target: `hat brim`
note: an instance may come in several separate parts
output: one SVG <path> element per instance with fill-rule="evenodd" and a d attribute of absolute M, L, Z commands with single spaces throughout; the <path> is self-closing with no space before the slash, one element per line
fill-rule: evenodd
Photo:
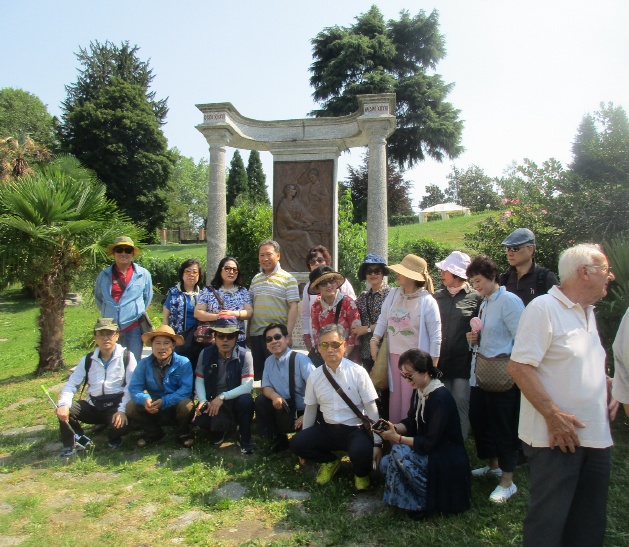
<path fill-rule="evenodd" d="M 244 334 L 244 332 L 238 328 L 236 327 L 210 327 L 212 331 L 224 333 L 228 334 L 233 333 Z"/>
<path fill-rule="evenodd" d="M 440 262 L 435 263 L 435 266 L 439 269 L 443 271 L 447 271 L 452 274 L 463 279 L 467 279 L 466 271 L 452 264 L 444 265 L 446 261 L 445 260 Z"/>
<path fill-rule="evenodd" d="M 107 247 L 106 252 L 108 256 L 113 256 L 115 247 L 118 247 L 123 246 L 133 248 L 134 252 L 133 253 L 133 257 L 139 256 L 141 254 L 141 250 L 137 247 L 128 243 L 124 242 L 119 242 L 121 243 L 112 244 Z"/>
<path fill-rule="evenodd" d="M 402 275 L 413 280 L 425 282 L 426 280 L 425 276 L 419 272 L 412 270 L 407 268 L 401 264 L 392 265 L 388 266 L 389 270 Z"/>
<path fill-rule="evenodd" d="M 181 335 L 168 333 L 169 332 L 151 331 L 153 332 L 148 332 L 142 335 L 142 342 L 146 345 L 151 345 L 152 339 L 159 336 L 166 337 L 170 338 L 175 344 L 175 346 L 179 346 L 184 344 L 185 342 L 184 338 Z"/>
<path fill-rule="evenodd" d="M 310 284 L 308 290 L 308 294 L 313 295 L 318 295 L 319 293 L 318 287 L 325 281 L 334 278 L 338 278 L 337 290 L 345 281 L 345 277 L 341 274 L 337 272 L 327 272 L 322 275 Z"/>

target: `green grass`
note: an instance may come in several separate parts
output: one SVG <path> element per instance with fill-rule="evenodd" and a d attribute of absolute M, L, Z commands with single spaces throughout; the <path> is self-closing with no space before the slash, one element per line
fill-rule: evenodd
<path fill-rule="evenodd" d="M 490 216 L 497 214 L 494 212 L 485 212 L 457 218 L 446 220 L 440 220 L 424 223 L 419 223 L 410 225 L 391 227 L 389 229 L 389 242 L 399 236 L 401 243 L 420 238 L 430 238 L 439 243 L 447 245 L 459 250 L 470 250 L 465 247 L 464 240 L 464 233 L 474 232 L 477 225 Z"/>
<path fill-rule="evenodd" d="M 207 253 L 207 246 L 204 244 L 187 244 L 183 245 L 179 244 L 159 245 L 149 245 L 145 247 L 146 254 L 160 258 L 167 258 L 174 257 L 180 259 L 182 262 L 189 258 L 194 258 L 205 261 Z"/>
<path fill-rule="evenodd" d="M 143 450 L 134 446 L 139 433 L 132 433 L 119 450 L 107 450 L 105 437 L 93 436 L 97 448 L 67 464 L 57 458 L 58 429 L 53 411 L 42 395 L 38 385 L 56 386 L 66 379 L 69 367 L 86 351 L 84 341 L 98 312 L 91 304 L 66 310 L 64 355 L 69 366 L 61 372 L 34 379 L 36 330 L 35 325 L 36 307 L 16 290 L 0 292 L 0 324 L 5 342 L 0 342 L 0 407 L 0 432 L 22 426 L 45 425 L 43 432 L 0 437 L 0 546 L 21 540 L 23 546 L 136 545 L 301 545 L 386 546 L 443 545 L 495 546 L 521 544 L 521 528 L 528 500 L 528 469 L 517 469 L 515 479 L 520 492 L 505 505 L 494 506 L 486 499 L 497 482 L 489 477 L 473 482 L 472 509 L 464 514 L 445 518 L 436 516 L 422 522 L 409 521 L 403 512 L 387 507 L 372 515 L 357 516 L 349 510 L 352 503 L 364 497 L 381 498 L 383 480 L 376 476 L 370 493 L 357 495 L 354 491 L 351 470 L 346 462 L 328 487 L 315 486 L 315 466 L 301 468 L 289 453 L 265 457 L 259 449 L 252 457 L 243 457 L 236 446 L 213 447 L 201 436 L 192 451 L 181 450 L 169 436 L 163 444 Z M 629 507 L 629 421 L 624 415 L 612 426 L 615 440 L 606 545 L 628 545 L 629 525 L 626 517 Z M 235 482 L 246 488 L 244 498 L 227 500 L 216 489 Z M 307 501 L 291 501 L 273 492 L 280 487 L 311 493 Z M 472 441 L 467 442 L 473 465 L 477 464 Z"/>

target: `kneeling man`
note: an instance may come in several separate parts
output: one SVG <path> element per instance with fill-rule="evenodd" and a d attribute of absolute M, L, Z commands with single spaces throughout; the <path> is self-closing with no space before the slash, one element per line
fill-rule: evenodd
<path fill-rule="evenodd" d="M 71 456 L 74 452 L 74 435 L 84 435 L 79 421 L 91 424 L 106 424 L 107 430 L 110 448 L 121 446 L 122 436 L 128 432 L 128 421 L 125 412 L 125 407 L 130 398 L 128 386 L 137 363 L 134 355 L 117 343 L 119 335 L 119 328 L 112 318 L 99 318 L 94 328 L 94 335 L 97 349 L 83 357 L 62 389 L 58 402 L 57 415 L 60 422 L 61 437 L 64 447 L 60 453 L 61 457 Z M 81 383 L 87 384 L 89 399 L 73 401 L 73 397 Z"/>
<path fill-rule="evenodd" d="M 251 352 L 237 344 L 238 334 L 244 334 L 239 328 L 237 317 L 219 317 L 212 325 L 212 329 L 215 333 L 215 343 L 201 352 L 195 372 L 195 389 L 199 402 L 195 412 L 195 425 L 219 434 L 214 444 L 220 446 L 226 433 L 231 429 L 233 420 L 238 423 L 239 433 L 238 441 L 242 454 L 249 455 L 254 452 L 251 440 L 251 432 L 254 410 L 254 403 L 252 395 L 254 370 Z"/>
<path fill-rule="evenodd" d="M 153 331 L 142 335 L 143 344 L 151 345 L 152 355 L 140 360 L 132 378 L 129 388 L 132 399 L 125 408 L 132 423 L 137 423 L 146 431 L 146 437 L 138 440 L 138 446 L 143 447 L 150 443 L 160 440 L 164 435 L 162 425 L 174 425 L 177 438 L 185 447 L 193 446 L 194 441 L 189 432 L 190 423 L 194 410 L 192 400 L 193 373 L 189 359 L 174 352 L 175 346 L 184 344 L 183 337 L 175 333 L 171 326 L 163 325 Z"/>
<path fill-rule="evenodd" d="M 291 350 L 288 346 L 288 330 L 284 324 L 272 323 L 265 328 L 263 335 L 267 349 L 273 354 L 266 359 L 262 379 L 262 393 L 255 399 L 255 410 L 261 435 L 274 439 L 270 449 L 273 454 L 287 449 L 289 445 L 286 433 L 295 431 L 301 428 L 303 420 L 305 387 L 308 377 L 315 368 L 307 355 Z"/>
<path fill-rule="evenodd" d="M 305 397 L 305 410 L 302 431 L 296 434 L 290 441 L 291 449 L 301 458 L 321 463 L 316 482 L 321 485 L 328 483 L 340 467 L 341 462 L 333 452 L 341 450 L 347 451 L 355 474 L 355 485 L 358 490 L 365 490 L 370 486 L 369 475 L 375 459 L 377 467 L 381 456 L 381 439 L 376 436 L 376 447 L 373 439 L 362 427 L 362 421 L 337 392 L 326 376 L 323 369 L 327 370 L 358 410 L 376 422 L 379 416 L 376 405 L 377 393 L 367 372 L 364 368 L 343 357 L 346 344 L 344 330 L 340 325 L 332 324 L 323 327 L 319 333 L 319 349 L 325 364 L 312 372 L 307 381 Z M 321 410 L 324 423 L 315 423 L 317 407 Z"/>

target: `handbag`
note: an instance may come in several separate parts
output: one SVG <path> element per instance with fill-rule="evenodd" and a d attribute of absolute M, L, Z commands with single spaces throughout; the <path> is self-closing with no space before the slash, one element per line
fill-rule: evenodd
<path fill-rule="evenodd" d="M 143 312 L 141 316 L 138 319 L 138 321 L 142 334 L 145 334 L 149 332 L 153 332 L 154 328 L 152 323 L 147 313 Z"/>
<path fill-rule="evenodd" d="M 373 444 L 374 441 L 374 432 L 372 426 L 376 423 L 367 416 L 361 412 L 334 379 L 331 375 L 327 367 L 323 367 L 324 374 L 337 393 L 362 422 L 361 426 L 368 435 Z"/>
<path fill-rule="evenodd" d="M 296 352 L 292 350 L 289 359 L 289 398 L 286 402 L 287 404 L 280 410 L 276 410 L 276 424 L 277 428 L 280 433 L 289 433 L 295 431 L 295 421 L 297 418 L 297 414 L 295 406 L 295 368 Z"/>
<path fill-rule="evenodd" d="M 386 332 L 381 340 L 381 344 L 377 354 L 377 356 L 369 375 L 374 385 L 377 390 L 387 390 L 389 385 L 388 372 L 389 344 L 388 341 L 388 332 Z"/>
<path fill-rule="evenodd" d="M 96 410 L 101 412 L 113 408 L 117 409 L 123 397 L 123 393 L 103 395 L 99 396 L 90 396 L 91 401 L 93 404 Z"/>
<path fill-rule="evenodd" d="M 315 367 L 317 368 L 324 364 L 324 360 L 319 352 L 317 347 L 313 346 L 308 352 L 308 356 Z M 337 303 L 335 310 L 334 324 L 338 324 L 338 319 L 340 314 L 341 308 L 342 300 Z"/>
<path fill-rule="evenodd" d="M 214 343 L 214 332 L 211 328 L 212 322 L 205 321 L 207 322 L 199 322 L 194 334 L 194 340 L 198 343 L 206 346 L 210 345 Z M 224 309 L 224 303 L 218 292 L 210 285 L 207 286 L 213 293 L 218 302 L 221 309 Z"/>
<path fill-rule="evenodd" d="M 477 386 L 486 391 L 493 392 L 506 392 L 514 386 L 514 381 L 506 370 L 510 359 L 509 355 L 503 355 L 495 357 L 487 357 L 478 352 L 476 355 L 475 372 Z"/>

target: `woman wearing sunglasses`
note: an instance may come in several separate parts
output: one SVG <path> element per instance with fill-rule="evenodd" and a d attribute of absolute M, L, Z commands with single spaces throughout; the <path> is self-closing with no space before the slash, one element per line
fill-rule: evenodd
<path fill-rule="evenodd" d="M 245 326 L 244 321 L 251 318 L 253 311 L 251 298 L 248 290 L 242 284 L 242 277 L 237 260 L 233 257 L 227 256 L 220 261 L 214 276 L 209 285 L 201 290 L 194 313 L 195 318 L 200 321 L 215 321 L 220 317 L 233 317 L 237 319 L 240 332 L 238 336 L 238 343 L 241 347 L 245 348 Z"/>
<path fill-rule="evenodd" d="M 313 294 L 309 293 L 310 282 L 307 282 L 303 290 L 301 311 L 302 321 L 302 334 L 305 347 L 309 350 L 313 347 L 314 339 L 312 334 L 310 310 L 316 299 L 318 293 Z M 318 267 L 326 265 L 331 266 L 332 261 L 331 256 L 327 248 L 322 245 L 318 245 L 309 249 L 305 259 L 307 271 L 311 272 Z M 356 298 L 354 289 L 346 278 L 339 288 L 339 290 L 342 294 L 354 299 Z"/>
<path fill-rule="evenodd" d="M 413 395 L 407 417 L 396 424 L 387 421 L 379 435 L 392 444 L 391 453 L 381 459 L 380 469 L 385 477 L 384 502 L 407 510 L 411 518 L 420 518 L 435 512 L 443 514 L 459 513 L 470 509 L 471 485 L 468 457 L 465 450 L 457 407 L 452 395 L 438 378 L 440 374 L 428 352 L 412 348 L 401 355 L 399 361 L 399 377 L 413 389 Z"/>
<path fill-rule="evenodd" d="M 145 269 L 138 265 L 133 263 L 133 258 L 140 254 L 140 250 L 129 237 L 123 236 L 115 239 L 114 243 L 107 248 L 107 255 L 114 257 L 114 264 L 101 271 L 97 277 L 94 289 L 94 295 L 101 317 L 113 318 L 115 323 L 119 325 L 120 331 L 118 343 L 133 353 L 138 362 L 141 358 L 143 344 L 141 338 L 142 334 L 139 320 L 152 301 L 153 291 L 151 274 Z"/>

